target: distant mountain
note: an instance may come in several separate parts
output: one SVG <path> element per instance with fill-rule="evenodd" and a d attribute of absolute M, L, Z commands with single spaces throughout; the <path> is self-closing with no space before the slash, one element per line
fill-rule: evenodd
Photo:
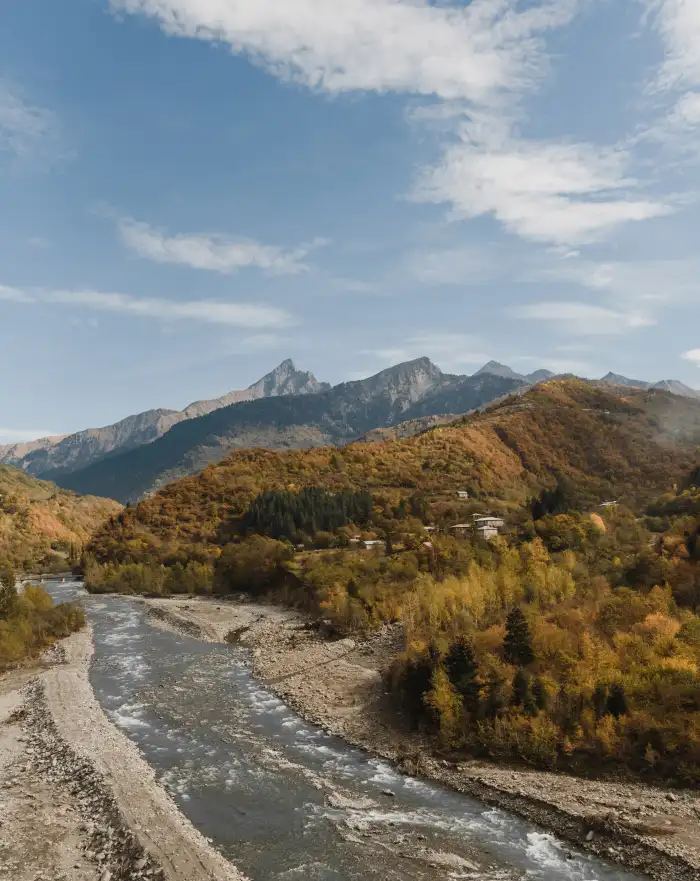
<path fill-rule="evenodd" d="M 546 381 L 554 377 L 555 373 L 546 369 L 539 369 L 525 376 L 526 380 L 533 384 L 535 384 Z"/>
<path fill-rule="evenodd" d="M 677 395 L 694 398 L 700 398 L 700 391 L 691 388 L 677 380 L 664 380 L 654 384 L 652 388 L 657 389 L 665 390 Z"/>
<path fill-rule="evenodd" d="M 299 394 L 312 394 L 331 389 L 330 384 L 318 381 L 312 373 L 298 370 L 291 359 L 286 359 L 278 367 L 244 390 L 234 391 L 218 399 L 198 401 L 191 404 L 182 411 L 186 419 L 195 418 L 232 404 L 268 397 Z"/>
<path fill-rule="evenodd" d="M 293 362 L 288 358 L 272 371 L 244 390 L 232 392 L 218 399 L 194 402 L 182 411 L 158 409 L 127 417 L 112 425 L 101 428 L 85 430 L 71 435 L 0 447 L 0 463 L 13 465 L 35 476 L 58 480 L 61 475 L 81 469 L 108 456 L 118 454 L 151 443 L 164 435 L 176 424 L 199 417 L 235 403 L 285 395 L 313 394 L 330 388 L 329 384 L 319 382 L 310 372 L 297 370 Z"/>
<path fill-rule="evenodd" d="M 135 500 L 148 491 L 178 477 L 195 473 L 210 463 L 219 461 L 229 451 L 243 448 L 298 449 L 328 445 L 343 445 L 358 439 L 373 429 L 390 427 L 401 422 L 447 413 L 465 413 L 527 386 L 523 382 L 484 373 L 469 377 L 446 375 L 426 357 L 386 369 L 367 379 L 340 384 L 329 390 L 312 395 L 296 395 L 242 402 L 176 425 L 161 438 L 146 446 L 96 463 L 83 470 L 61 477 L 61 484 L 72 489 L 101 487 L 109 496 L 122 500 Z"/>
<path fill-rule="evenodd" d="M 477 376 L 484 374 L 488 374 L 499 377 L 523 381 L 527 378 L 523 375 L 515 372 L 508 366 L 493 360 L 491 360 L 472 375 Z"/>
<path fill-rule="evenodd" d="M 677 380 L 663 380 L 654 383 L 640 380 L 631 379 L 622 375 L 610 372 L 603 377 L 601 381 L 617 385 L 643 389 L 655 389 L 667 391 L 673 394 L 685 397 L 700 398 L 700 391 L 695 390 Z"/>
<path fill-rule="evenodd" d="M 622 375 L 611 372 L 609 372 L 599 380 L 601 381 L 616 385 L 644 389 L 650 388 L 652 384 L 648 382 L 639 380 L 631 379 Z"/>

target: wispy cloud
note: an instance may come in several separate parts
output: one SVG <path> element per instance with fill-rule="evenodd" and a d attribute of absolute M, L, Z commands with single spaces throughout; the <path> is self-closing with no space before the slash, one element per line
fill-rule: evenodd
<path fill-rule="evenodd" d="M 296 274 L 307 271 L 309 267 L 304 261 L 312 250 L 326 244 L 325 240 L 318 239 L 311 243 L 290 249 L 261 243 L 252 239 L 226 236 L 218 234 L 185 234 L 171 235 L 146 223 L 122 217 L 118 222 L 118 230 L 125 245 L 141 256 L 158 262 L 186 265 L 196 269 L 208 270 L 226 274 L 253 267 L 274 274 Z"/>
<path fill-rule="evenodd" d="M 110 0 L 114 10 L 150 16 L 169 34 L 224 43 L 280 78 L 300 82 L 313 89 L 334 93 L 353 91 L 396 92 L 486 102 L 500 92 L 528 87 L 541 75 L 540 34 L 570 20 L 579 0 L 546 0 L 527 10 L 517 11 L 513 2 L 485 0 L 458 7 L 413 0 L 345 0 L 341 3 L 330 3 L 326 0 L 238 0 L 233 4 L 218 0 Z"/>
<path fill-rule="evenodd" d="M 662 87 L 700 86 L 700 7 L 695 0 L 646 0 L 646 4 L 653 16 L 653 21 L 663 40 L 666 48 L 666 56 L 659 72 L 659 82 Z"/>
<path fill-rule="evenodd" d="M 528 271 L 525 275 L 526 280 L 558 283 L 565 282 L 574 283 L 600 295 L 604 295 L 612 306 L 623 311 L 637 308 L 653 315 L 673 304 L 695 301 L 700 291 L 700 260 L 692 259 L 680 260 L 595 261 L 580 259 L 570 259 L 551 262 Z"/>
<path fill-rule="evenodd" d="M 0 79 L 0 152 L 6 152 L 22 158 L 34 152 L 42 152 L 49 142 L 53 142 L 56 134 L 56 116 L 50 111 L 33 105 L 26 101 L 18 89 L 8 81 Z"/>
<path fill-rule="evenodd" d="M 556 324 L 564 331 L 573 335 L 592 336 L 621 335 L 632 329 L 647 327 L 655 324 L 654 319 L 643 313 L 634 311 L 625 312 L 599 305 L 582 302 L 549 302 L 545 301 L 517 307 L 511 312 L 515 317 Z"/>
<path fill-rule="evenodd" d="M 335 4 L 322 0 L 238 0 L 233 4 L 216 0 L 111 0 L 113 9 L 153 17 L 168 34 L 223 43 L 281 79 L 299 82 L 314 90 L 334 93 L 356 91 L 390 92 L 421 97 L 428 106 L 413 108 L 409 119 L 436 132 L 441 144 L 442 160 L 420 172 L 409 197 L 418 202 L 449 205 L 453 221 L 491 216 L 509 232 L 531 242 L 565 247 L 586 245 L 608 236 L 623 225 L 665 216 L 677 208 L 669 200 L 645 195 L 643 183 L 634 177 L 635 156 L 628 147 L 575 143 L 554 137 L 544 140 L 524 137 L 521 130 L 526 119 L 522 101 L 547 77 L 550 65 L 546 42 L 552 31 L 569 25 L 586 3 L 581 0 L 537 0 L 523 5 L 511 0 L 476 0 L 470 4 L 436 3 L 425 0 L 347 0 Z M 655 21 L 670 49 L 661 80 L 667 84 L 684 82 L 691 89 L 700 79 L 698 7 L 694 0 L 644 0 L 652 9 Z M 692 95 L 677 111 L 689 119 L 695 112 Z"/>
<path fill-rule="evenodd" d="M 600 148 L 587 144 L 556 143 L 521 140 L 502 120 L 482 118 L 463 121 L 458 131 L 458 141 L 447 148 L 440 164 L 421 173 L 412 194 L 415 201 L 451 204 L 454 219 L 469 219 L 487 215 L 495 217 L 507 230 L 531 241 L 561 245 L 579 245 L 593 242 L 623 223 L 645 220 L 670 213 L 673 208 L 657 201 L 633 197 L 640 183 L 627 174 L 631 158 L 626 151 Z"/>
<path fill-rule="evenodd" d="M 51 304 L 109 313 L 130 315 L 152 319 L 162 322 L 188 321 L 225 326 L 253 329 L 282 328 L 294 324 L 294 320 L 288 312 L 279 308 L 263 304 L 233 303 L 207 299 L 184 301 L 175 301 L 158 298 L 139 298 L 129 294 L 84 290 L 24 290 L 0 286 L 0 298 L 26 304 L 37 303 Z"/>
<path fill-rule="evenodd" d="M 700 368 L 700 348 L 685 352 L 682 357 L 687 360 L 693 363 Z"/>
<path fill-rule="evenodd" d="M 403 270 L 410 278 L 422 284 L 437 285 L 467 285 L 483 283 L 503 273 L 507 256 L 487 246 L 474 246 L 468 245 L 448 248 L 429 249 L 420 249 L 410 254 L 405 258 Z"/>

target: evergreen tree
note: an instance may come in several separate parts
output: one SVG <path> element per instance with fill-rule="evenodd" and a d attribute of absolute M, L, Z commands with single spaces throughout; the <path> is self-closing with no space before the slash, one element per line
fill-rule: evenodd
<path fill-rule="evenodd" d="M 629 709 L 626 693 L 623 684 L 615 683 L 611 686 L 609 695 L 607 699 L 606 708 L 607 712 L 617 718 L 626 715 Z"/>
<path fill-rule="evenodd" d="M 539 677 L 535 677 L 532 682 L 532 686 L 531 690 L 533 699 L 537 709 L 542 710 L 548 709 L 550 701 L 550 698 L 548 690 L 543 680 Z"/>
<path fill-rule="evenodd" d="M 524 668 L 534 662 L 535 657 L 532 645 L 532 639 L 529 627 L 522 611 L 519 607 L 515 607 L 508 615 L 506 625 L 506 633 L 503 646 L 504 650 L 504 656 L 507 662 Z"/>
<path fill-rule="evenodd" d="M 474 713 L 478 707 L 481 694 L 482 686 L 478 676 L 478 666 L 472 645 L 470 641 L 463 637 L 451 645 L 445 657 L 444 664 L 451 683 L 458 693 L 462 696 L 466 708 Z"/>
<path fill-rule="evenodd" d="M 529 715 L 535 715 L 537 711 L 537 706 L 532 693 L 530 679 L 525 671 L 520 667 L 516 672 L 513 682 L 511 703 L 515 706 L 520 707 Z"/>
<path fill-rule="evenodd" d="M 507 706 L 507 702 L 505 692 L 505 684 L 502 677 L 496 673 L 492 673 L 489 677 L 486 686 L 486 691 L 484 703 L 484 711 L 487 718 L 494 719 L 501 715 L 505 710 Z"/>
<path fill-rule="evenodd" d="M 592 702 L 597 721 L 600 720 L 605 714 L 607 709 L 608 695 L 608 686 L 602 683 L 598 683 L 595 687 L 592 697 Z"/>

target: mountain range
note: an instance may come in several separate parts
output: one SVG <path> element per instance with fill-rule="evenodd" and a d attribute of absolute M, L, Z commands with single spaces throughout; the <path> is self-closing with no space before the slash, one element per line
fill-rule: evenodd
<path fill-rule="evenodd" d="M 195 402 L 182 410 L 154 410 L 130 416 L 113 425 L 56 438 L 0 447 L 0 461 L 69 489 L 130 502 L 174 479 L 193 473 L 220 460 L 231 450 L 247 448 L 298 449 L 331 445 L 341 446 L 363 438 L 406 437 L 423 431 L 431 425 L 480 408 L 555 376 L 545 369 L 523 375 L 493 360 L 470 376 L 445 374 L 426 357 L 388 368 L 371 377 L 330 387 L 307 371 L 299 370 L 289 358 L 247 389 L 232 392 L 220 398 Z M 677 395 L 700 398 L 700 394 L 675 380 L 644 384 L 610 372 L 600 382 L 642 389 L 665 390 Z"/>

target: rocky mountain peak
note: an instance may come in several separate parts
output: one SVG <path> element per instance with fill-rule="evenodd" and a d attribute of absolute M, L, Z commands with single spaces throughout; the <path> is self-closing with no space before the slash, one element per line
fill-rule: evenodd
<path fill-rule="evenodd" d="M 283 395 L 312 394 L 329 389 L 330 384 L 319 382 L 311 372 L 298 370 L 292 359 L 288 358 L 283 361 L 275 368 L 255 383 L 248 387 L 247 391 L 251 393 L 251 398 L 272 397 Z"/>
<path fill-rule="evenodd" d="M 524 380 L 524 376 L 515 372 L 508 366 L 494 360 L 491 360 L 472 375 L 477 376 L 483 374 L 490 374 L 504 378 Z"/>

